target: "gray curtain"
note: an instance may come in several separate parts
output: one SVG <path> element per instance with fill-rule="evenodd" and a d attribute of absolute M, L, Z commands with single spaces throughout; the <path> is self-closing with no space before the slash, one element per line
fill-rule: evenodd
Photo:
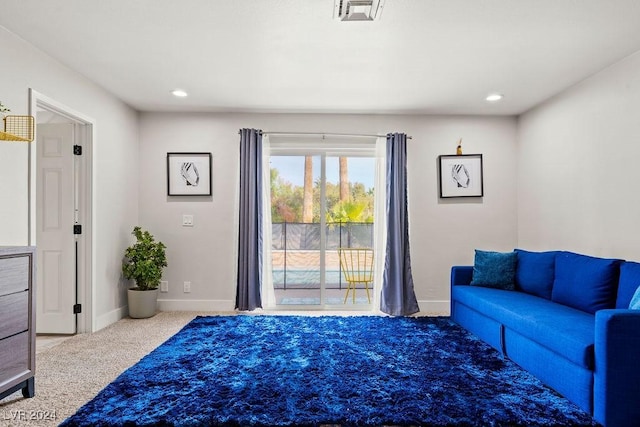
<path fill-rule="evenodd" d="M 399 133 L 387 134 L 386 161 L 386 172 L 387 198 L 386 202 L 387 218 L 387 240 L 383 281 L 381 293 L 381 311 L 394 316 L 407 316 L 418 312 L 419 308 L 415 294 L 411 269 L 408 224 L 407 198 L 406 159 L 406 135 Z"/>
<path fill-rule="evenodd" d="M 239 218 L 238 279 L 237 286 L 236 309 L 244 311 L 251 310 L 262 307 L 261 297 L 262 267 L 262 131 L 254 129 L 240 129 L 240 185 Z"/>

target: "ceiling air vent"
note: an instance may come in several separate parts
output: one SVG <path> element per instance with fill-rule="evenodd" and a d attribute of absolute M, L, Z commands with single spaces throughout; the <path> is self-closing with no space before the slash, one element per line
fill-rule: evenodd
<path fill-rule="evenodd" d="M 334 18 L 343 21 L 372 21 L 380 17 L 384 2 L 384 0 L 335 0 L 334 11 Z"/>

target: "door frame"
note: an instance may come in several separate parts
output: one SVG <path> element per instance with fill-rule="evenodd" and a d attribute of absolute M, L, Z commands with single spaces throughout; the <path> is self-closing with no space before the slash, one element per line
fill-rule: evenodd
<path fill-rule="evenodd" d="M 320 160 L 320 199 L 321 203 L 320 226 L 323 231 L 326 226 L 326 159 L 344 157 L 370 157 L 376 159 L 374 184 L 376 189 L 376 204 L 375 211 L 377 228 L 384 222 L 384 216 L 379 214 L 385 212 L 384 204 L 385 192 L 378 189 L 381 183 L 377 176 L 381 167 L 378 162 L 380 155 L 376 138 L 366 136 L 366 140 L 349 138 L 331 138 L 327 139 L 323 136 L 320 144 L 317 138 L 310 137 L 302 138 L 297 135 L 293 137 L 277 138 L 275 143 L 271 137 L 266 142 L 263 149 L 263 167 L 268 168 L 269 160 L 272 155 L 279 156 L 318 156 Z M 382 285 L 382 269 L 384 265 L 384 258 L 380 256 L 381 251 L 376 250 L 375 273 L 372 291 L 373 296 L 370 303 L 355 306 L 333 305 L 326 303 L 326 282 L 325 259 L 326 243 L 325 232 L 320 232 L 320 274 L 321 288 L 320 297 L 321 305 L 278 305 L 271 297 L 266 298 L 265 309 L 272 311 L 311 311 L 339 312 L 350 311 L 375 312 L 379 311 L 379 301 L 377 296 Z M 270 189 L 267 183 L 261 190 L 265 198 L 263 209 L 270 210 Z M 271 279 L 263 280 L 262 295 L 269 295 L 273 293 L 273 283 Z M 266 260 L 263 264 L 263 273 L 265 277 L 271 278 L 271 260 Z M 374 245 L 384 247 L 386 241 L 379 238 L 378 232 L 374 232 Z M 271 232 L 262 238 L 271 245 Z M 264 182 L 268 183 L 268 177 L 263 176 Z M 270 227 L 265 222 L 264 227 Z"/>
<path fill-rule="evenodd" d="M 93 234 L 94 213 L 95 214 L 93 194 L 93 172 L 94 168 L 93 155 L 95 136 L 95 120 L 66 106 L 59 102 L 30 88 L 29 93 L 29 114 L 36 118 L 35 132 L 37 133 L 37 111 L 41 109 L 66 118 L 74 125 L 74 143 L 82 145 L 84 161 L 78 175 L 80 180 L 84 184 L 79 187 L 80 198 L 79 209 L 79 216 L 82 220 L 82 233 L 78 240 L 78 252 L 77 269 L 78 285 L 76 299 L 82 306 L 82 312 L 77 315 L 77 324 L 76 333 L 90 333 L 95 331 L 96 323 L 94 308 L 95 284 L 94 267 L 95 261 L 93 257 L 95 253 Z M 37 162 L 37 137 L 29 146 L 28 154 L 29 162 L 29 174 L 28 191 L 29 195 L 28 212 L 29 218 L 28 237 L 29 245 L 37 245 L 36 239 L 37 179 L 36 180 Z"/>

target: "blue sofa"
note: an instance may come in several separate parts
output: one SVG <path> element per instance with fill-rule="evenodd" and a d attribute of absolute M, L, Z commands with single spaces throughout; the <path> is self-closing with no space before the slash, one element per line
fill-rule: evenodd
<path fill-rule="evenodd" d="M 510 253 L 477 251 L 474 266 L 453 266 L 451 272 L 451 319 L 480 338 L 593 416 L 595 420 L 607 427 L 640 426 L 640 310 L 629 310 L 630 302 L 640 284 L 640 263 L 594 257 L 563 251 L 534 252 L 517 249 Z M 507 276 L 512 275 L 511 283 L 502 276 Z M 490 257 L 499 257 L 497 264 Z M 496 264 L 500 273 L 495 277 Z"/>

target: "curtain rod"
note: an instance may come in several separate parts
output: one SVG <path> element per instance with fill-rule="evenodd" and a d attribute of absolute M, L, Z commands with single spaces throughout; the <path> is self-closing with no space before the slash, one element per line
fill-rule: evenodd
<path fill-rule="evenodd" d="M 262 134 L 265 135 L 281 135 L 304 136 L 315 136 L 315 135 L 324 137 L 325 136 L 333 136 L 356 137 L 385 137 L 388 135 L 370 134 L 358 134 L 342 133 L 338 133 L 322 132 L 324 133 L 316 132 L 271 132 L 263 131 Z M 407 139 L 412 139 L 412 136 L 407 136 Z"/>

